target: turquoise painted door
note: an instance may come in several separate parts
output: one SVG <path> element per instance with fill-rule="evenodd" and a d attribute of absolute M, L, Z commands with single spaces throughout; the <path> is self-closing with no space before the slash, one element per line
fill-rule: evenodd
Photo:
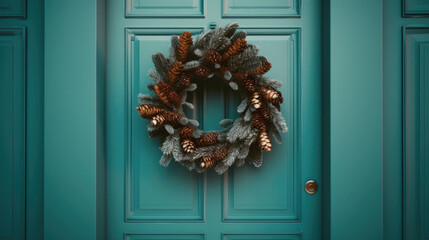
<path fill-rule="evenodd" d="M 122 1 L 110 0 L 107 5 L 107 239 L 127 239 L 131 240 L 150 239 L 280 239 L 297 240 L 321 239 L 321 199 L 323 186 L 321 178 L 321 2 L 293 0 L 287 1 L 274 0 L 264 1 L 201 0 L 189 1 L 126 0 L 124 5 Z M 248 34 L 248 42 L 260 46 L 260 54 L 266 56 L 274 66 L 268 75 L 283 82 L 282 91 L 286 100 L 282 110 L 288 124 L 289 132 L 283 135 L 283 144 L 274 146 L 272 152 L 265 153 L 262 168 L 248 166 L 232 169 L 220 176 L 212 171 L 202 174 L 191 172 L 174 162 L 167 169 L 159 165 L 160 152 L 158 139 L 150 139 L 146 131 L 147 122 L 141 119 L 135 111 L 138 92 L 148 93 L 146 86 L 150 81 L 146 71 L 153 67 L 151 55 L 157 52 L 168 53 L 171 35 L 179 34 L 186 30 L 196 35 L 215 25 L 220 26 L 235 20 Z M 224 118 L 234 118 L 239 101 L 231 90 L 219 83 L 207 81 L 204 86 L 200 86 L 195 98 L 196 111 L 192 114 L 199 122 L 204 130 L 219 129 L 218 122 Z M 311 179 L 317 180 L 321 189 L 314 195 L 307 194 L 304 189 L 305 182 Z"/>

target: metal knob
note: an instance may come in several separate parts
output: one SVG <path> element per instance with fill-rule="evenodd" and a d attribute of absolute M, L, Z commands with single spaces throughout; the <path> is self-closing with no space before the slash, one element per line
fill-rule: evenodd
<path fill-rule="evenodd" d="M 316 193 L 318 189 L 318 185 L 316 181 L 312 180 L 308 180 L 310 181 L 307 181 L 305 185 L 305 189 L 308 194 L 314 194 Z"/>

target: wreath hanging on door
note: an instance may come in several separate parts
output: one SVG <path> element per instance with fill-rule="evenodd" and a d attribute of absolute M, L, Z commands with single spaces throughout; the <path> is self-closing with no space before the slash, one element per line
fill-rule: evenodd
<path fill-rule="evenodd" d="M 217 173 L 222 174 L 232 165 L 241 166 L 246 163 L 259 167 L 262 163 L 262 151 L 270 151 L 272 147 L 270 136 L 281 144 L 281 132 L 287 132 L 286 122 L 280 111 L 280 105 L 283 101 L 282 93 L 277 90 L 282 82 L 262 76 L 270 70 L 271 65 L 264 56 L 258 56 L 258 47 L 246 42 L 246 32 L 242 31 L 236 33 L 238 26 L 236 22 L 220 28 L 204 32 L 193 40 L 190 32 L 184 32 L 179 36 L 172 36 L 171 41 L 171 46 L 168 59 L 161 52 L 152 56 L 155 67 L 147 72 L 154 82 L 146 87 L 154 92 L 155 96 L 139 94 L 138 98 L 140 106 L 136 108 L 141 117 L 150 120 L 148 130 L 151 137 L 161 137 L 162 143 L 160 148 L 163 154 L 160 160 L 160 165 L 167 166 L 173 158 L 191 170 L 195 168 L 198 172 L 202 172 L 209 168 L 214 167 Z M 242 101 L 236 109 L 240 115 L 236 120 L 225 119 L 220 122 L 221 130 L 208 132 L 198 129 L 199 123 L 195 120 L 186 118 L 183 107 L 194 109 L 194 105 L 186 101 L 188 93 L 197 89 L 197 79 L 204 80 L 223 80 L 234 90 L 240 94 Z"/>

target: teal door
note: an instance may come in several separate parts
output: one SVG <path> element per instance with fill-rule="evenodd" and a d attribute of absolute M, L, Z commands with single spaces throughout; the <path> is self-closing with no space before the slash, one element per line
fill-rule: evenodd
<path fill-rule="evenodd" d="M 109 0 L 107 5 L 107 239 L 127 239 L 131 240 L 156 239 L 226 239 L 278 239 L 299 240 L 321 239 L 321 199 L 323 187 L 321 179 L 321 1 L 279 0 L 256 1 L 222 0 L 166 1 L 152 0 L 143 1 L 131 0 L 123 1 Z M 260 168 L 248 166 L 231 169 L 223 175 L 217 175 L 212 169 L 203 174 L 191 172 L 176 162 L 165 168 L 159 165 L 159 139 L 150 139 L 146 130 L 147 121 L 141 119 L 135 111 L 138 92 L 149 93 L 145 86 L 151 81 L 146 72 L 154 67 L 150 57 L 157 52 L 168 53 L 171 36 L 187 31 L 196 35 L 216 25 L 221 26 L 233 21 L 237 22 L 248 34 L 247 41 L 260 46 L 260 55 L 266 56 L 273 66 L 268 76 L 283 82 L 281 90 L 285 98 L 282 110 L 288 124 L 289 132 L 283 135 L 283 144 L 274 146 L 272 151 L 264 153 L 264 162 Z M 218 122 L 225 118 L 235 118 L 239 99 L 233 92 L 219 82 L 207 81 L 199 89 L 194 97 L 196 109 L 192 116 L 198 119 L 204 131 L 219 129 Z M 319 183 L 319 191 L 312 195 L 305 192 L 304 185 L 310 179 Z"/>

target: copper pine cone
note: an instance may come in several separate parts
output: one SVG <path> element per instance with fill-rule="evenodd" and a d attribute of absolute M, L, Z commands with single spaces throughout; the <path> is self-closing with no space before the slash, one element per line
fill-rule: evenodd
<path fill-rule="evenodd" d="M 178 61 L 174 63 L 170 66 L 168 73 L 168 77 L 170 85 L 171 84 L 173 84 L 178 77 L 182 73 L 183 69 L 183 65 L 182 62 Z"/>
<path fill-rule="evenodd" d="M 253 127 L 254 127 L 261 131 L 266 131 L 266 123 L 264 119 L 259 113 L 255 112 L 253 113 L 252 114 L 251 123 Z"/>
<path fill-rule="evenodd" d="M 220 69 L 219 70 L 223 75 L 225 72 L 230 71 L 230 67 L 228 66 L 221 65 Z"/>
<path fill-rule="evenodd" d="M 210 73 L 210 69 L 208 67 L 204 66 L 201 66 L 196 69 L 195 70 L 194 74 L 195 72 L 195 76 L 196 75 L 200 77 L 205 77 Z"/>
<path fill-rule="evenodd" d="M 181 144 L 183 152 L 188 153 L 193 153 L 193 152 L 195 149 L 195 144 L 192 140 L 188 139 L 186 139 L 182 141 Z"/>
<path fill-rule="evenodd" d="M 248 71 L 248 75 L 262 75 L 269 71 L 270 70 L 272 66 L 270 62 L 267 62 L 263 64 L 257 68 L 249 72 Z"/>
<path fill-rule="evenodd" d="M 208 51 L 205 55 L 205 60 L 213 64 L 217 64 L 221 62 L 222 61 L 222 57 L 218 52 L 211 50 L 212 51 Z"/>
<path fill-rule="evenodd" d="M 251 95 L 250 100 L 250 101 L 252 105 L 255 109 L 259 109 L 261 106 L 262 105 L 259 93 L 257 92 L 255 92 Z"/>
<path fill-rule="evenodd" d="M 222 160 L 223 159 L 227 156 L 228 150 L 226 147 L 223 147 L 215 149 L 212 155 L 212 158 L 218 161 L 218 160 Z"/>
<path fill-rule="evenodd" d="M 240 72 L 238 72 L 234 74 L 234 77 L 241 83 L 243 83 L 248 76 L 246 73 Z"/>
<path fill-rule="evenodd" d="M 222 56 L 223 60 L 225 60 L 231 57 L 232 56 L 237 55 L 243 51 L 246 47 L 247 42 L 246 41 L 246 40 L 242 38 L 238 38 L 240 39 L 235 40 L 228 49 Z"/>
<path fill-rule="evenodd" d="M 267 151 L 271 151 L 272 144 L 270 139 L 266 131 L 261 131 L 259 134 L 259 146 L 262 150 Z"/>
<path fill-rule="evenodd" d="M 188 87 L 191 83 L 191 78 L 186 73 L 182 73 L 177 80 L 178 85 L 180 85 L 182 87 Z"/>
<path fill-rule="evenodd" d="M 162 114 L 165 118 L 166 122 L 174 127 L 176 127 L 180 126 L 180 119 L 183 117 L 179 114 L 174 112 L 165 112 Z"/>
<path fill-rule="evenodd" d="M 200 137 L 196 139 L 196 142 L 198 146 L 209 146 L 214 145 L 217 141 L 218 136 L 219 134 L 214 132 L 210 132 L 204 136 Z"/>
<path fill-rule="evenodd" d="M 200 166 L 202 168 L 208 168 L 215 165 L 217 162 L 223 159 L 227 156 L 228 149 L 226 147 L 222 147 L 214 150 L 210 155 L 202 157 L 201 159 Z"/>
<path fill-rule="evenodd" d="M 256 91 L 256 87 L 255 82 L 253 78 L 248 78 L 250 77 L 246 78 L 245 79 L 242 83 L 242 84 L 246 90 L 250 92 L 254 92 Z"/>
<path fill-rule="evenodd" d="M 189 51 L 193 43 L 191 33 L 187 31 L 184 31 L 179 37 L 179 41 L 177 49 L 177 54 L 180 61 L 185 62 L 189 53 Z"/>
<path fill-rule="evenodd" d="M 271 120 L 271 116 L 270 111 L 265 104 L 259 109 L 260 116 L 261 115 L 265 121 L 269 121 Z"/>
<path fill-rule="evenodd" d="M 181 96 L 175 92 L 175 91 L 171 86 L 164 82 L 161 82 L 154 86 L 154 90 L 157 96 L 161 101 L 162 102 L 168 106 L 173 106 L 178 107 L 181 103 Z"/>
<path fill-rule="evenodd" d="M 151 122 L 152 125 L 154 126 L 158 126 L 162 125 L 165 121 L 166 120 L 164 116 L 162 114 L 158 114 L 158 115 L 153 116 Z"/>
<path fill-rule="evenodd" d="M 279 104 L 283 103 L 283 98 L 281 92 L 280 92 L 276 90 L 269 89 L 263 88 L 261 91 L 263 95 L 266 100 L 272 103 Z"/>
<path fill-rule="evenodd" d="M 191 139 L 193 137 L 194 129 L 190 127 L 186 126 L 185 126 L 181 128 L 180 128 L 179 132 L 179 136 L 184 139 Z"/>
<path fill-rule="evenodd" d="M 162 113 L 164 110 L 156 106 L 147 104 L 143 104 L 139 106 L 135 109 L 139 112 L 140 116 L 146 118 L 156 114 Z"/>

